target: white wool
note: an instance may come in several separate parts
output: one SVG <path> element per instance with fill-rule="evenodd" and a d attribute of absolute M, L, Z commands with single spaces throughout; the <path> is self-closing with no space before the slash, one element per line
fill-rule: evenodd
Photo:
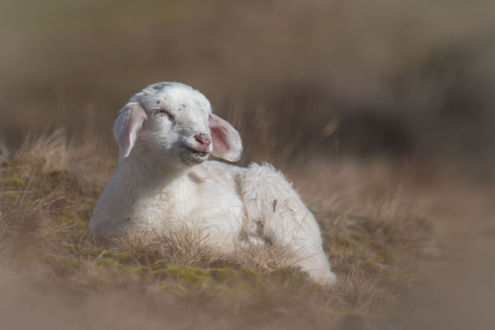
<path fill-rule="evenodd" d="M 199 229 L 204 235 L 205 243 L 227 255 L 248 241 L 260 244 L 271 244 L 284 247 L 291 256 L 290 265 L 296 265 L 309 274 L 312 279 L 322 284 L 333 284 L 336 280 L 323 250 L 319 226 L 292 186 L 281 173 L 268 164 L 259 165 L 253 164 L 245 169 L 221 162 L 206 160 L 209 154 L 231 161 L 239 159 L 242 151 L 242 143 L 238 132 L 228 123 L 212 113 L 209 101 L 199 92 L 186 85 L 178 83 L 157 83 L 146 88 L 131 98 L 128 104 L 122 109 L 114 127 L 114 135 L 122 151 L 117 171 L 103 192 L 95 208 L 90 224 L 91 231 L 98 236 L 117 235 L 125 231 L 137 230 L 143 232 L 166 234 L 184 228 Z"/>

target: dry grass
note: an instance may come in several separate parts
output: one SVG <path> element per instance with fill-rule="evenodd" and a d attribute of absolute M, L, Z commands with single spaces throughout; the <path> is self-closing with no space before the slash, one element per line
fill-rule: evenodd
<path fill-rule="evenodd" d="M 296 329 L 306 326 L 322 329 L 345 327 L 353 325 L 368 326 L 380 324 L 385 316 L 396 307 L 407 292 L 419 290 L 421 282 L 437 267 L 442 250 L 441 240 L 431 219 L 422 215 L 420 210 L 409 207 L 413 195 L 391 194 L 389 189 L 372 192 L 376 187 L 364 188 L 364 195 L 371 194 L 383 206 L 366 215 L 365 200 L 356 195 L 351 200 L 348 193 L 331 192 L 327 197 L 319 198 L 342 183 L 338 180 L 360 180 L 353 171 L 330 179 L 328 163 L 315 160 L 307 167 L 315 178 L 301 172 L 294 176 L 296 186 L 308 179 L 319 184 L 300 184 L 304 199 L 308 201 L 321 225 L 327 252 L 339 277 L 338 285 L 328 290 L 311 283 L 298 270 L 280 266 L 283 255 L 282 251 L 248 248 L 233 256 L 220 257 L 201 244 L 201 233 L 186 232 L 150 243 L 137 237 L 129 237 L 113 245 L 96 243 L 88 233 L 87 223 L 95 202 L 111 168 L 114 164 L 93 148 L 71 144 L 62 132 L 58 131 L 52 135 L 30 140 L 0 167 L 1 218 L 0 223 L 1 264 L 6 270 L 0 285 L 7 295 L 16 297 L 18 311 L 8 318 L 13 326 L 32 321 L 20 318 L 25 308 L 25 299 L 31 300 L 40 314 L 62 310 L 65 315 L 57 319 L 61 328 L 78 318 L 77 327 L 84 328 L 90 324 L 96 324 L 100 327 L 129 328 L 139 320 L 146 320 L 145 327 L 152 328 L 167 325 L 173 328 L 193 327 L 212 328 L 251 327 Z M 121 308 L 127 315 L 116 320 L 108 317 Z M 19 276 L 29 289 L 16 290 L 19 279 L 11 279 Z M 52 319 L 46 318 L 46 326 L 53 326 Z M 339 165 L 334 164 L 332 170 L 337 174 Z M 351 183 L 347 190 L 355 190 Z M 358 184 L 373 184 L 367 181 Z"/>

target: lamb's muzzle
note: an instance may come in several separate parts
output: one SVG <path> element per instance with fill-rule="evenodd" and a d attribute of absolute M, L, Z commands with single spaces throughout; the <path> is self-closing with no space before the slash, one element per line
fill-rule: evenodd
<path fill-rule="evenodd" d="M 211 139 L 207 134 L 203 133 L 202 133 L 194 136 L 195 140 L 198 142 L 200 147 L 199 148 L 204 151 L 208 151 L 208 149 L 211 143 Z"/>

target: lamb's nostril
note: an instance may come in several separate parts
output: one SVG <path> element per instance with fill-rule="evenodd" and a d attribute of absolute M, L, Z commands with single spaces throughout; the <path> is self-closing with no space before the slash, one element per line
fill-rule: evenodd
<path fill-rule="evenodd" d="M 195 140 L 199 143 L 204 146 L 209 146 L 210 143 L 211 145 L 211 140 L 208 135 L 201 133 L 203 134 L 198 134 L 194 136 Z"/>

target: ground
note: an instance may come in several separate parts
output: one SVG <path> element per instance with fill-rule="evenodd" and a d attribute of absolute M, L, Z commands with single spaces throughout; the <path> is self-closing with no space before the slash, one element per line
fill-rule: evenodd
<path fill-rule="evenodd" d="M 15 328 L 31 328 L 39 323 L 47 327 L 64 328 L 76 318 L 78 329 L 93 325 L 100 327 L 133 328 L 137 324 L 152 329 L 167 325 L 172 328 L 219 328 L 246 327 L 297 329 L 309 326 L 316 329 L 355 329 L 378 328 L 403 306 L 405 298 L 420 293 L 431 279 L 455 259 L 464 260 L 465 254 L 459 252 L 458 231 L 463 229 L 442 203 L 454 200 L 440 190 L 442 180 L 433 167 L 427 170 L 436 179 L 422 181 L 424 168 L 381 160 L 368 161 L 367 165 L 350 160 L 333 161 L 316 157 L 302 169 L 297 162 L 284 168 L 317 218 L 322 230 L 325 250 L 338 277 L 338 284 L 329 289 L 313 283 L 298 269 L 280 266 L 281 252 L 276 250 L 247 249 L 236 256 L 219 258 L 210 252 L 193 233 L 178 234 L 153 244 L 144 243 L 135 237 L 126 239 L 111 247 L 95 241 L 88 231 L 88 223 L 93 206 L 115 166 L 115 160 L 97 153 L 88 143 L 79 146 L 69 143 L 62 131 L 29 142 L 12 155 L 4 157 L 0 170 L 0 240 L 1 270 L 0 291 L 5 299 L 0 300 L 0 311 Z M 29 317 L 20 316 L 29 310 Z"/>

